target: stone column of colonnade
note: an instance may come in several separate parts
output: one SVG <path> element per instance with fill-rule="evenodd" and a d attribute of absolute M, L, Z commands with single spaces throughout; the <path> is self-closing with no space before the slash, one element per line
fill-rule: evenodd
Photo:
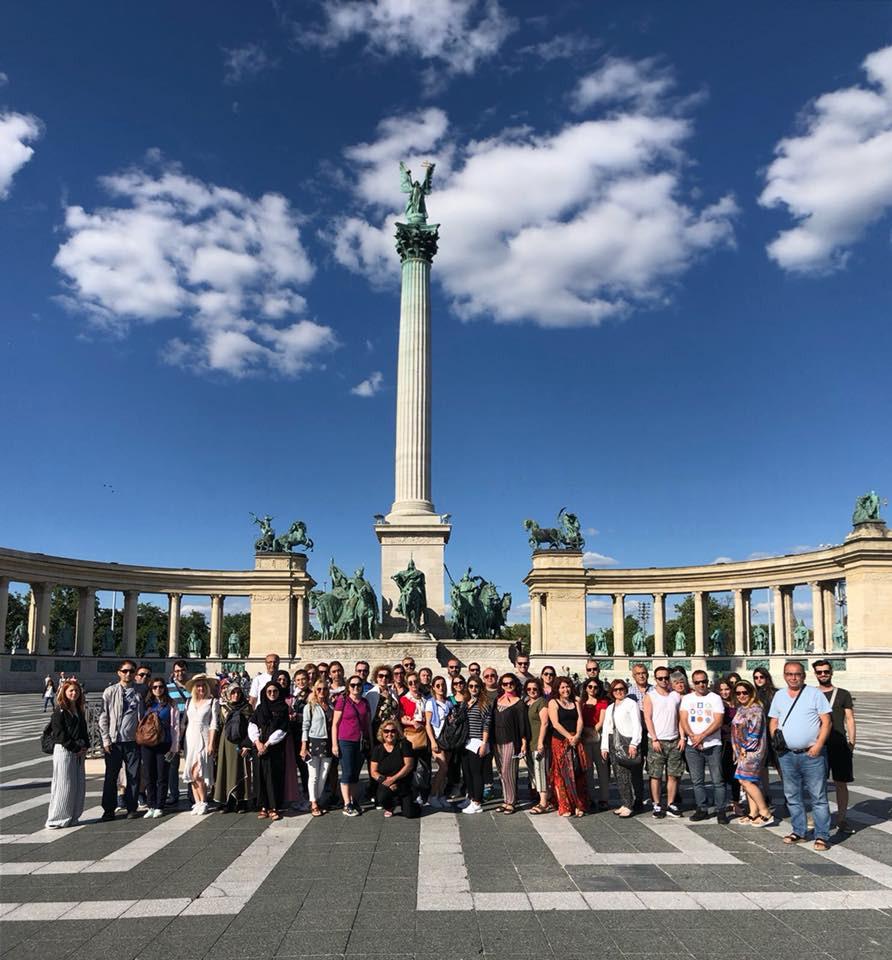
<path fill-rule="evenodd" d="M 694 656 L 699 657 L 704 657 L 706 652 L 707 618 L 706 597 L 709 595 L 702 591 L 693 591 L 694 609 L 695 646 L 694 651 Z"/>
<path fill-rule="evenodd" d="M 78 591 L 78 605 L 76 622 L 74 655 L 79 656 L 91 656 L 93 652 L 94 624 L 96 589 L 89 587 L 80 587 Z"/>
<path fill-rule="evenodd" d="M 0 577 L 0 645 L 5 640 L 8 609 L 9 587 L 10 581 L 8 577 Z M 3 649 L 1 645 L 0 649 Z"/>
<path fill-rule="evenodd" d="M 748 632 L 745 622 L 746 613 L 744 595 L 744 590 L 740 588 L 733 589 L 734 613 L 734 656 L 743 656 L 746 652 L 746 639 Z"/>
<path fill-rule="evenodd" d="M 796 622 L 794 614 L 793 603 L 793 586 L 786 586 L 781 588 L 783 598 L 784 620 L 784 649 L 787 654 L 792 653 L 793 649 L 793 631 Z"/>
<path fill-rule="evenodd" d="M 826 582 L 822 584 L 823 603 L 822 601 L 824 624 L 825 650 L 832 650 L 832 638 L 836 617 L 836 597 L 834 589 L 835 584 L 832 582 Z"/>
<path fill-rule="evenodd" d="M 665 593 L 655 593 L 652 595 L 653 603 L 654 649 L 654 655 L 661 656 L 666 653 L 665 638 Z"/>
<path fill-rule="evenodd" d="M 624 632 L 625 622 L 624 603 L 625 595 L 621 593 L 612 594 L 613 608 L 613 650 L 614 656 L 623 656 L 625 651 L 624 642 Z"/>
<path fill-rule="evenodd" d="M 38 655 L 49 655 L 49 648 L 50 614 L 53 585 L 48 583 L 32 583 L 31 590 L 28 631 L 29 641 L 29 651 Z"/>
<path fill-rule="evenodd" d="M 222 631 L 224 600 L 223 596 L 219 594 L 213 594 L 211 598 L 210 633 L 210 638 L 209 655 L 211 659 L 222 659 L 223 655 L 223 644 Z"/>
<path fill-rule="evenodd" d="M 125 590 L 124 595 L 124 602 L 122 626 L 122 655 L 128 657 L 136 657 L 136 636 L 139 590 Z"/>
<path fill-rule="evenodd" d="M 773 646 L 770 652 L 780 655 L 787 653 L 786 640 L 786 632 L 784 624 L 784 617 L 785 609 L 783 599 L 782 591 L 780 586 L 772 586 L 773 622 Z"/>
<path fill-rule="evenodd" d="M 812 625 L 814 641 L 814 649 L 815 653 L 821 654 L 827 651 L 823 605 L 823 594 L 822 585 L 816 581 L 809 584 L 811 591 L 812 615 Z"/>
<path fill-rule="evenodd" d="M 168 657 L 177 657 L 179 653 L 179 643 L 182 593 L 168 593 L 168 599 L 169 603 L 168 608 L 168 642 L 167 649 Z"/>

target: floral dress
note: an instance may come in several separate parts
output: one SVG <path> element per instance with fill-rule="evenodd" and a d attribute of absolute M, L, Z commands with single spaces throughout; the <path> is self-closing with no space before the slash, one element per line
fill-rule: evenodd
<path fill-rule="evenodd" d="M 748 706 L 737 708 L 731 727 L 733 749 L 737 757 L 737 765 L 735 775 L 736 780 L 758 783 L 765 759 L 767 743 L 765 714 L 758 701 Z"/>

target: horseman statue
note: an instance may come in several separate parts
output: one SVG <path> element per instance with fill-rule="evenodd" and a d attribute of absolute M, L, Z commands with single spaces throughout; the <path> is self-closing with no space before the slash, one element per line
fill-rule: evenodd
<path fill-rule="evenodd" d="M 417 569 L 413 559 L 410 559 L 406 569 L 395 574 L 390 578 L 396 583 L 400 590 L 400 597 L 395 610 L 406 618 L 406 630 L 411 633 L 422 633 L 422 623 L 426 618 L 426 610 L 427 606 L 425 576 L 423 572 Z"/>
<path fill-rule="evenodd" d="M 364 576 L 364 567 L 359 567 L 352 578 L 348 578 L 331 558 L 329 572 L 332 584 L 331 590 L 327 592 L 317 590 L 311 591 L 310 598 L 318 620 L 323 641 L 374 639 L 378 626 L 378 608 L 377 597 L 370 583 Z"/>
<path fill-rule="evenodd" d="M 852 519 L 853 525 L 864 523 L 874 523 L 881 522 L 880 513 L 880 499 L 875 491 L 872 491 L 857 498 Z"/>
<path fill-rule="evenodd" d="M 303 546 L 310 551 L 314 548 L 313 540 L 308 537 L 305 522 L 298 520 L 294 521 L 287 532 L 281 536 L 277 536 L 272 526 L 273 517 L 269 515 L 259 517 L 251 511 L 250 515 L 252 522 L 259 526 L 260 534 L 255 543 L 255 553 L 287 553 L 297 546 Z"/>
<path fill-rule="evenodd" d="M 488 581 L 478 575 L 472 575 L 470 566 L 460 580 L 453 583 L 450 594 L 450 598 L 453 614 L 452 628 L 455 639 L 469 639 L 498 638 L 506 621 L 512 598 L 510 592 L 500 596 L 494 583 Z"/>
<path fill-rule="evenodd" d="M 535 550 L 544 548 L 547 544 L 548 549 L 582 550 L 586 542 L 580 532 L 580 522 L 575 514 L 567 512 L 565 507 L 560 509 L 557 518 L 557 526 L 552 528 L 542 528 L 534 521 L 530 519 L 525 520 L 523 524 L 529 535 L 528 540 L 530 547 Z"/>

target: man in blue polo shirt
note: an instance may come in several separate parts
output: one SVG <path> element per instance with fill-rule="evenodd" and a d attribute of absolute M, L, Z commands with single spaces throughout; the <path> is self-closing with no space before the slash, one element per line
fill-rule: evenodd
<path fill-rule="evenodd" d="M 768 712 L 770 737 L 780 728 L 787 748 L 778 752 L 786 802 L 791 815 L 792 831 L 783 841 L 789 844 L 797 843 L 806 838 L 805 792 L 809 794 L 815 825 L 815 850 L 828 851 L 831 821 L 826 787 L 827 765 L 825 745 L 831 731 L 831 710 L 826 698 L 819 690 L 805 685 L 805 671 L 800 661 L 788 661 L 784 666 L 785 689 L 777 690 Z"/>

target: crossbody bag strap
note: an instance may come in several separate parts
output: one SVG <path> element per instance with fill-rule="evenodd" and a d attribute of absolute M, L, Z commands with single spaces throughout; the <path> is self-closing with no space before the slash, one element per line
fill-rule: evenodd
<path fill-rule="evenodd" d="M 839 688 L 835 688 L 829 701 L 829 705 L 831 712 L 832 712 Z"/>
<path fill-rule="evenodd" d="M 783 725 L 785 724 L 796 705 L 796 704 L 804 691 L 805 687 L 804 685 L 800 690 L 798 694 L 790 708 L 784 718 L 784 721 L 780 724 L 780 728 L 783 729 Z"/>

